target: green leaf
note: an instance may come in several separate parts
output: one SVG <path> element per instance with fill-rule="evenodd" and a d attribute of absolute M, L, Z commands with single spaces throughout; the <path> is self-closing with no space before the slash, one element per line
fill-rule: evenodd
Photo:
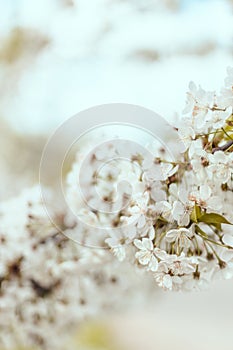
<path fill-rule="evenodd" d="M 214 223 L 210 225 L 212 226 L 219 231 L 222 231 L 222 228 L 221 223 Z"/>
<path fill-rule="evenodd" d="M 199 219 L 201 216 L 202 215 L 201 208 L 195 204 L 195 205 L 191 214 L 191 220 L 196 223 L 200 220 Z"/>
<path fill-rule="evenodd" d="M 203 222 L 207 224 L 219 225 L 220 224 L 226 224 L 233 225 L 232 223 L 231 223 L 225 218 L 222 215 L 213 213 L 207 213 L 202 215 L 201 215 L 198 220 L 199 222 Z"/>

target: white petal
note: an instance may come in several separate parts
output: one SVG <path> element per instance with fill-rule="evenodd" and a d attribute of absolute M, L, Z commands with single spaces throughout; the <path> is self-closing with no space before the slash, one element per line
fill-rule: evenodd
<path fill-rule="evenodd" d="M 188 225 L 190 221 L 190 214 L 187 212 L 179 218 L 178 223 L 179 226 L 188 226 Z"/>
<path fill-rule="evenodd" d="M 172 214 L 175 220 L 176 220 L 180 217 L 179 216 L 184 214 L 185 213 L 185 209 L 183 204 L 181 202 L 177 201 L 175 201 L 173 205 L 173 207 Z"/>
<path fill-rule="evenodd" d="M 227 158 L 224 152 L 222 151 L 218 151 L 214 153 L 214 162 L 217 163 L 226 163 L 227 159 Z"/>
<path fill-rule="evenodd" d="M 140 264 L 145 266 L 146 265 L 150 262 L 150 254 L 147 253 L 149 252 L 144 251 L 140 251 L 136 253 L 135 256 L 138 260 L 139 260 Z"/>
<path fill-rule="evenodd" d="M 187 236 L 188 237 L 192 237 L 193 235 L 193 234 L 192 230 L 185 228 L 180 228 L 180 230 L 179 230 L 181 234 L 183 234 Z"/>
<path fill-rule="evenodd" d="M 166 233 L 166 240 L 169 242 L 174 242 L 176 239 L 179 233 L 179 231 L 175 229 L 171 230 Z"/>
<path fill-rule="evenodd" d="M 212 192 L 210 187 L 207 185 L 201 185 L 200 188 L 200 193 L 201 199 L 205 200 L 204 201 L 208 199 L 211 195 Z"/>
<path fill-rule="evenodd" d="M 116 257 L 117 257 L 120 262 L 124 261 L 126 257 L 126 254 L 125 247 L 124 247 L 121 245 L 119 245 L 119 246 L 113 249 L 113 252 Z"/>
<path fill-rule="evenodd" d="M 149 268 L 152 272 L 156 272 L 158 269 L 158 261 L 154 255 L 153 255 L 150 262 L 149 267 Z"/>
<path fill-rule="evenodd" d="M 151 250 L 153 250 L 153 244 L 151 240 L 147 238 L 143 238 L 142 241 L 142 243 L 144 247 L 144 249 Z"/>
<path fill-rule="evenodd" d="M 229 234 L 225 234 L 222 239 L 223 243 L 229 246 L 233 247 L 233 235 Z"/>
<path fill-rule="evenodd" d="M 162 250 L 159 248 L 155 248 L 154 250 L 154 254 L 161 260 L 166 260 L 168 254 L 163 250 Z"/>
<path fill-rule="evenodd" d="M 150 240 L 153 240 L 155 237 L 155 230 L 153 226 L 152 225 L 149 229 L 147 234 L 148 234 Z"/>
<path fill-rule="evenodd" d="M 164 288 L 170 290 L 172 290 L 172 280 L 171 276 L 167 274 L 167 276 L 166 274 L 163 278 L 163 282 L 162 283 Z"/>
<path fill-rule="evenodd" d="M 134 244 L 138 249 L 143 250 L 144 248 L 144 247 L 141 240 L 135 239 L 134 242 Z"/>
<path fill-rule="evenodd" d="M 138 228 L 143 228 L 141 227 L 145 226 L 146 222 L 146 219 L 144 215 L 140 215 L 140 217 L 138 219 L 138 223 L 137 224 Z"/>

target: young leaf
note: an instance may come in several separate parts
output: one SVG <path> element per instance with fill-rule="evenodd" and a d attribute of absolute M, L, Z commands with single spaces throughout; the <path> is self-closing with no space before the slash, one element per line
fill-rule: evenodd
<path fill-rule="evenodd" d="M 222 215 L 214 213 L 208 213 L 201 215 L 198 220 L 199 222 L 203 222 L 207 224 L 211 224 L 215 225 L 222 224 L 226 224 L 233 225 L 232 223 L 231 223 L 225 218 Z"/>
<path fill-rule="evenodd" d="M 191 220 L 196 223 L 198 222 L 200 217 L 201 217 L 201 208 L 199 206 L 195 205 L 191 214 Z"/>

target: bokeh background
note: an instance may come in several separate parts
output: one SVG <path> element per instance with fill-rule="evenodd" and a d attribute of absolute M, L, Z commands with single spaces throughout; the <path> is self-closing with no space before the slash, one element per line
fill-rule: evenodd
<path fill-rule="evenodd" d="M 39 163 L 44 144 L 52 131 L 61 123 L 71 116 L 84 109 L 99 104 L 115 102 L 123 102 L 141 105 L 152 109 L 171 122 L 176 120 L 182 112 L 185 102 L 185 95 L 190 80 L 202 85 L 204 89 L 216 90 L 221 88 L 227 67 L 233 63 L 233 2 L 228 0 L 27 0 L 0 0 L 0 160 L 1 173 L 0 201 L 20 193 L 21 189 L 37 182 Z M 115 315 L 101 321 L 101 326 L 95 324 L 83 330 L 84 341 L 80 347 L 90 338 L 89 348 L 113 349 L 109 343 L 116 341 L 121 349 L 131 350 L 178 349 L 233 349 L 233 304 L 232 300 L 233 281 L 214 283 L 206 292 L 184 294 L 157 292 L 154 302 L 144 310 Z M 102 334 L 112 333 L 108 342 Z"/>

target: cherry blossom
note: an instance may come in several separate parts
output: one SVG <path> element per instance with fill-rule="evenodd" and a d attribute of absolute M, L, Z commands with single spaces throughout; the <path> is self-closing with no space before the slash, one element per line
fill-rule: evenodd
<path fill-rule="evenodd" d="M 166 234 L 166 240 L 171 243 L 174 242 L 174 243 L 181 248 L 185 248 L 186 249 L 190 247 L 191 243 L 191 239 L 193 235 L 193 234 L 192 230 L 185 228 L 184 228 L 180 227 L 182 228 L 169 230 Z"/>
<path fill-rule="evenodd" d="M 218 151 L 213 154 L 209 155 L 210 164 L 207 169 L 211 178 L 211 179 L 215 180 L 220 181 L 224 184 L 225 183 L 231 178 L 233 170 L 233 154 L 228 155 L 226 154 L 222 151 Z"/>
<path fill-rule="evenodd" d="M 137 258 L 141 265 L 145 265 L 148 266 L 148 269 L 154 272 L 157 270 L 158 266 L 158 261 L 154 253 L 153 248 L 153 244 L 151 240 L 146 238 L 141 239 L 143 240 L 134 240 L 134 244 L 139 250 L 140 251 L 136 252 L 135 257 Z"/>

